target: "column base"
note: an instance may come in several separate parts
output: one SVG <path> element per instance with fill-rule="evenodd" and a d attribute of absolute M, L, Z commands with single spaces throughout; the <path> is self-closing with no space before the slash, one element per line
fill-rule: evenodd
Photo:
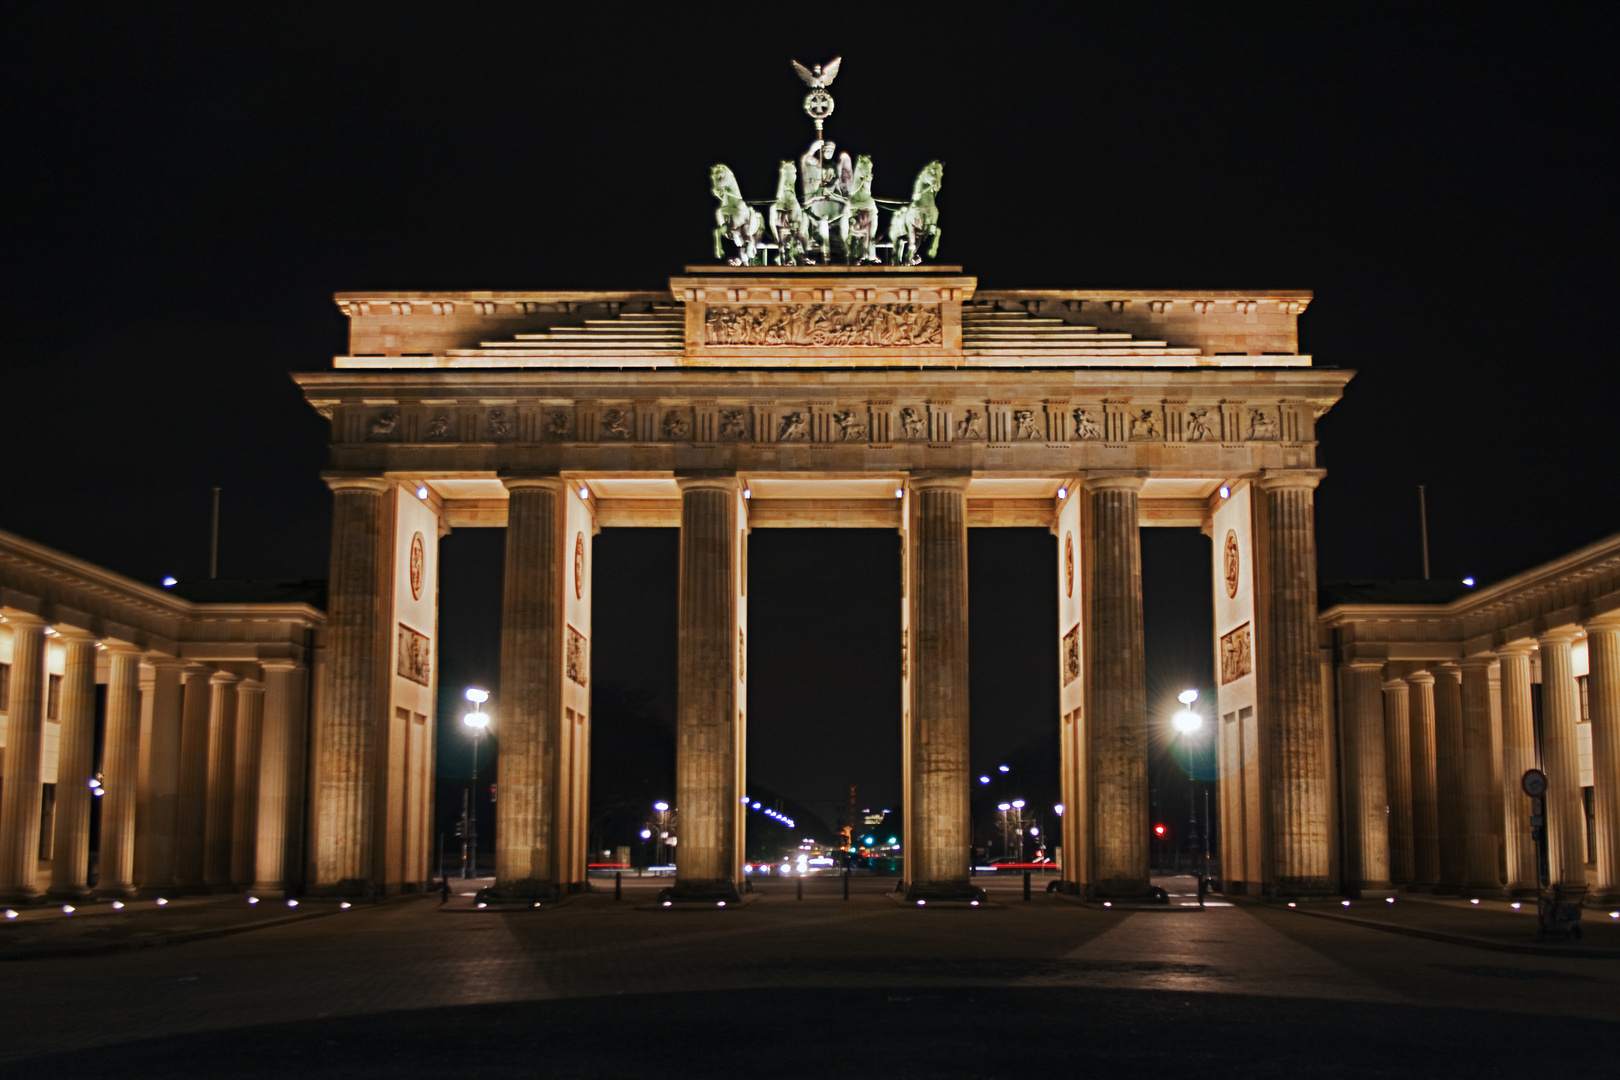
<path fill-rule="evenodd" d="M 1345 895 L 1352 899 L 1374 900 L 1379 899 L 1390 899 L 1399 895 L 1400 888 L 1391 882 L 1370 882 L 1358 885 L 1348 885 L 1345 890 Z"/>
<path fill-rule="evenodd" d="M 1421 894 L 1434 894 L 1437 887 L 1435 883 L 1423 882 L 1418 883 L 1411 883 L 1405 886 L 1405 891 L 1410 893 Z"/>
<path fill-rule="evenodd" d="M 1463 899 L 1498 900 L 1504 900 L 1509 898 L 1510 894 L 1508 890 L 1498 885 L 1489 886 L 1464 886 L 1458 893 Z"/>
<path fill-rule="evenodd" d="M 1537 897 L 1539 893 L 1538 887 L 1534 884 L 1518 883 L 1510 883 L 1505 890 L 1511 899 L 1528 899 Z"/>
<path fill-rule="evenodd" d="M 45 901 L 45 896 L 36 889 L 15 889 L 7 891 L 0 892 L 0 903 L 16 906 L 29 906 L 41 904 Z"/>
<path fill-rule="evenodd" d="M 660 901 L 669 900 L 678 903 L 713 903 L 723 901 L 730 903 L 739 901 L 741 897 L 735 882 L 730 879 L 715 879 L 708 881 L 677 880 L 671 888 L 661 891 L 659 895 Z"/>
<path fill-rule="evenodd" d="M 312 884 L 306 891 L 306 895 L 319 898 L 372 900 L 377 897 L 379 890 L 371 881 L 364 879 L 345 879 L 337 882 Z"/>
<path fill-rule="evenodd" d="M 1306 900 L 1336 898 L 1341 894 L 1336 884 L 1325 877 L 1303 877 L 1299 878 L 1280 878 L 1263 884 L 1262 895 L 1267 900 Z"/>
<path fill-rule="evenodd" d="M 1612 910 L 1620 909 L 1620 888 L 1589 892 L 1583 902 L 1585 906 L 1593 908 L 1602 908 Z"/>
<path fill-rule="evenodd" d="M 923 901 L 975 903 L 984 901 L 986 897 L 985 891 L 965 879 L 936 882 L 910 882 L 904 894 L 904 899 L 909 902 Z"/>
<path fill-rule="evenodd" d="M 93 898 L 100 900 L 128 900 L 136 898 L 137 892 L 133 885 L 111 885 L 96 887 L 92 892 Z"/>
<path fill-rule="evenodd" d="M 49 901 L 70 903 L 77 902 L 82 902 L 92 899 L 92 892 L 88 886 L 79 885 L 66 887 L 48 889 L 44 898 Z"/>
<path fill-rule="evenodd" d="M 502 881 L 498 880 L 488 893 L 489 899 L 499 902 L 522 901 L 555 901 L 559 895 L 559 891 L 555 883 L 546 879 L 527 878 Z"/>

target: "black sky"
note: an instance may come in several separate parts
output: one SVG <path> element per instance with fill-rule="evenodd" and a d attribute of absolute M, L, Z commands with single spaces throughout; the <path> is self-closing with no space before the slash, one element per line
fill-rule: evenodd
<path fill-rule="evenodd" d="M 843 147 L 875 156 L 879 192 L 900 192 L 928 158 L 945 160 L 942 256 L 993 286 L 1311 288 L 1317 293 L 1300 329 L 1318 363 L 1358 369 L 1344 400 L 1322 423 L 1318 534 L 1323 579 L 1417 575 L 1416 484 L 1428 484 L 1435 576 L 1500 579 L 1620 526 L 1613 449 L 1614 119 L 1611 9 L 1596 5 L 1065 5 L 962 8 L 873 5 L 831 20 L 803 8 L 341 5 L 38 5 L 11 14 L 3 39 L 5 184 L 0 526 L 146 580 L 204 571 L 209 487 L 225 488 L 222 575 L 324 577 L 329 499 L 320 481 L 325 426 L 300 400 L 285 373 L 326 367 L 345 329 L 329 294 L 367 288 L 653 287 L 706 252 L 708 164 L 729 162 L 751 198 L 770 193 L 778 160 L 799 155 L 809 137 L 789 63 L 844 56 L 830 128 Z M 891 537 L 812 533 L 756 537 L 754 669 L 755 775 L 808 800 L 853 779 L 894 798 L 898 677 Z M 984 532 L 973 537 L 974 690 L 976 766 L 1054 736 L 1048 537 Z M 666 711 L 673 688 L 672 539 L 603 535 L 597 575 L 612 574 L 625 602 L 598 615 L 597 684 L 625 685 Z M 1156 686 L 1207 681 L 1207 550 L 1186 534 L 1148 539 L 1150 661 Z M 500 538 L 455 536 L 446 542 L 447 582 L 462 558 L 466 592 L 445 607 L 445 685 L 493 664 Z M 839 763 L 865 745 L 871 762 Z"/>

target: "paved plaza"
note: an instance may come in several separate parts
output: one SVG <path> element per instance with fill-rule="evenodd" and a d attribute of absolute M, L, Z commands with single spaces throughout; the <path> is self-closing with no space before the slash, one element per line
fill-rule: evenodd
<path fill-rule="evenodd" d="M 901 907 L 881 880 L 859 879 L 847 903 L 834 880 L 811 881 L 802 902 L 789 882 L 766 883 L 741 910 L 649 911 L 659 881 L 627 879 L 621 902 L 602 891 L 547 910 L 498 913 L 474 910 L 470 882 L 445 906 L 427 898 L 304 915 L 272 926 L 170 946 L 0 963 L 0 1062 L 9 1076 L 315 1075 L 380 1076 L 422 1071 L 474 1075 L 708 1075 L 724 1069 L 776 1076 L 1015 1076 L 1057 1068 L 1190 1069 L 1205 1075 L 1495 1076 L 1555 1065 L 1604 1066 L 1620 1036 L 1620 959 L 1525 954 L 1425 940 L 1292 911 L 1246 904 L 1124 912 L 1082 906 L 1038 889 L 1026 903 L 1016 880 L 993 882 L 990 904 L 977 910 Z"/>

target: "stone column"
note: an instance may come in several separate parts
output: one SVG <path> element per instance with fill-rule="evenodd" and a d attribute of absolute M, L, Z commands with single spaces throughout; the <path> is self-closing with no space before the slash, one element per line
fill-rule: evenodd
<path fill-rule="evenodd" d="M 1578 686 L 1573 673 L 1571 646 L 1577 632 L 1570 626 L 1539 636 L 1542 680 L 1542 756 L 1549 786 L 1545 796 L 1551 884 L 1562 891 L 1579 892 L 1587 885 L 1585 870 L 1586 850 L 1584 799 L 1581 790 L 1576 727 L 1580 717 Z"/>
<path fill-rule="evenodd" d="M 254 891 L 285 895 L 291 882 L 301 876 L 303 819 L 302 802 L 306 716 L 305 668 L 293 660 L 268 660 L 261 663 L 264 678 L 263 715 L 261 729 L 256 822 Z"/>
<path fill-rule="evenodd" d="M 90 896 L 87 882 L 91 804 L 92 796 L 88 783 L 94 773 L 96 637 L 83 630 L 62 626 L 56 631 L 65 651 L 59 710 L 60 725 L 55 807 L 55 828 L 49 897 L 62 900 L 78 900 Z"/>
<path fill-rule="evenodd" d="M 501 687 L 499 702 L 499 797 L 496 807 L 496 889 L 505 894 L 548 898 L 557 891 L 557 814 L 560 791 L 556 740 L 561 702 L 563 613 L 566 565 L 560 540 L 566 515 L 566 483 L 557 477 L 507 479 L 509 493 L 502 624 Z"/>
<path fill-rule="evenodd" d="M 1392 893 L 1389 864 L 1389 801 L 1387 797 L 1382 660 L 1355 660 L 1341 668 L 1341 730 L 1343 770 L 1344 855 L 1343 874 L 1346 887 L 1357 896 L 1386 896 Z"/>
<path fill-rule="evenodd" d="M 148 743 L 146 787 L 137 816 L 135 884 L 144 892 L 167 890 L 175 887 L 181 764 L 183 701 L 181 679 L 184 662 L 172 657 L 150 656 L 146 660 L 153 668 L 151 729 Z"/>
<path fill-rule="evenodd" d="M 186 891 L 201 891 L 203 887 L 204 845 L 208 803 L 208 773 L 210 714 L 213 693 L 210 680 L 215 671 L 206 665 L 190 664 L 184 668 L 182 676 L 182 714 L 180 759 L 178 781 L 175 886 Z"/>
<path fill-rule="evenodd" d="M 1610 615 L 1587 623 L 1589 667 L 1588 692 L 1591 727 L 1597 865 L 1592 902 L 1606 906 L 1620 904 L 1620 615 Z"/>
<path fill-rule="evenodd" d="M 245 678 L 237 687 L 231 847 L 230 852 L 230 881 L 235 888 L 246 888 L 255 881 L 259 771 L 261 763 L 261 735 L 265 690 L 264 683 Z"/>
<path fill-rule="evenodd" d="M 1499 858 L 1501 835 L 1501 813 L 1492 814 L 1497 803 L 1493 798 L 1497 777 L 1493 764 L 1495 746 L 1490 681 L 1494 657 L 1487 655 L 1465 658 L 1461 664 L 1460 702 L 1462 738 L 1462 778 L 1461 799 L 1464 866 L 1462 884 L 1464 895 L 1472 897 L 1493 897 L 1503 895 Z"/>
<path fill-rule="evenodd" d="M 1457 664 L 1443 663 L 1434 666 L 1435 685 L 1434 689 L 1436 794 L 1440 880 L 1436 887 L 1442 893 L 1460 893 L 1465 878 L 1466 850 L 1464 819 L 1463 727 L 1461 703 L 1461 673 Z"/>
<path fill-rule="evenodd" d="M 1265 570 L 1265 592 L 1256 599 L 1257 612 L 1266 616 L 1257 647 L 1262 652 L 1257 666 L 1269 732 L 1265 791 L 1269 795 L 1271 870 L 1265 889 L 1273 895 L 1329 895 L 1337 890 L 1330 873 L 1329 814 L 1329 748 L 1323 708 L 1317 637 L 1316 554 L 1314 540 L 1314 492 L 1322 473 L 1302 470 L 1268 473 L 1256 483 L 1262 500 L 1264 527 L 1259 536 Z"/>
<path fill-rule="evenodd" d="M 1088 620 L 1082 634 L 1088 659 L 1087 691 L 1088 751 L 1092 799 L 1089 820 L 1092 859 L 1091 894 L 1103 897 L 1137 897 L 1149 889 L 1149 868 L 1146 698 L 1139 533 L 1141 477 L 1113 476 L 1087 479 L 1084 609 Z"/>
<path fill-rule="evenodd" d="M 1414 870 L 1411 887 L 1417 891 L 1432 891 L 1440 881 L 1440 870 L 1435 721 L 1435 678 L 1430 672 L 1419 672 L 1405 679 L 1411 688 L 1410 707 L 1410 735 Z"/>
<path fill-rule="evenodd" d="M 678 631 L 677 800 L 680 824 L 675 893 L 679 898 L 699 900 L 735 900 L 737 867 L 733 861 L 739 795 L 736 789 L 737 706 L 735 696 L 738 649 L 737 600 L 738 564 L 737 479 L 729 477 L 680 478 L 682 505 Z"/>
<path fill-rule="evenodd" d="M 374 852 L 379 732 L 388 722 L 393 645 L 394 484 L 381 478 L 328 478 L 334 497 L 321 730 L 314 741 L 319 753 L 312 770 L 314 819 L 311 831 L 314 848 L 312 893 L 332 895 L 367 893 L 374 885 Z"/>
<path fill-rule="evenodd" d="M 1385 739 L 1385 771 L 1389 826 L 1390 874 L 1392 882 L 1398 885 L 1410 885 L 1414 880 L 1412 782 L 1409 707 L 1410 691 L 1407 683 L 1399 678 L 1383 682 Z"/>
<path fill-rule="evenodd" d="M 4 623 L 12 631 L 13 653 L 4 774 L 0 782 L 0 902 L 26 902 L 38 897 L 36 883 L 42 791 L 41 786 L 44 734 L 44 620 L 34 615 L 7 610 Z"/>
<path fill-rule="evenodd" d="M 140 745 L 140 649 L 130 645 L 108 643 L 105 648 L 109 663 L 103 758 L 103 781 L 97 895 L 114 899 L 133 895 Z"/>
<path fill-rule="evenodd" d="M 206 781 L 206 810 L 204 836 L 204 884 L 210 891 L 221 892 L 230 890 L 232 864 L 231 849 L 234 833 L 234 784 L 236 765 L 237 687 L 239 677 L 221 670 L 212 675 Z"/>
<path fill-rule="evenodd" d="M 910 585 L 908 592 L 911 657 L 909 762 L 912 835 L 904 853 L 909 900 L 969 898 L 977 893 L 970 880 L 971 818 L 969 806 L 969 709 L 966 477 L 959 475 L 916 475 L 909 482 L 906 531 Z"/>
<path fill-rule="evenodd" d="M 1521 788 L 1523 773 L 1537 766 L 1538 757 L 1535 746 L 1530 657 L 1533 650 L 1528 643 L 1520 642 L 1498 648 L 1501 674 L 1501 704 L 1503 739 L 1503 775 L 1504 827 L 1506 834 L 1506 886 L 1514 895 L 1534 895 L 1538 888 L 1539 873 L 1535 844 L 1530 831 L 1530 801 Z"/>

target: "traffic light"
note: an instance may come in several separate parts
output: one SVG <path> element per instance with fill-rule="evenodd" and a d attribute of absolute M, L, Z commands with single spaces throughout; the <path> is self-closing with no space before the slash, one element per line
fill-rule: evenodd
<path fill-rule="evenodd" d="M 1154 827 L 1154 832 L 1157 836 L 1162 838 L 1166 833 L 1166 827 L 1162 824 L 1156 824 Z"/>

